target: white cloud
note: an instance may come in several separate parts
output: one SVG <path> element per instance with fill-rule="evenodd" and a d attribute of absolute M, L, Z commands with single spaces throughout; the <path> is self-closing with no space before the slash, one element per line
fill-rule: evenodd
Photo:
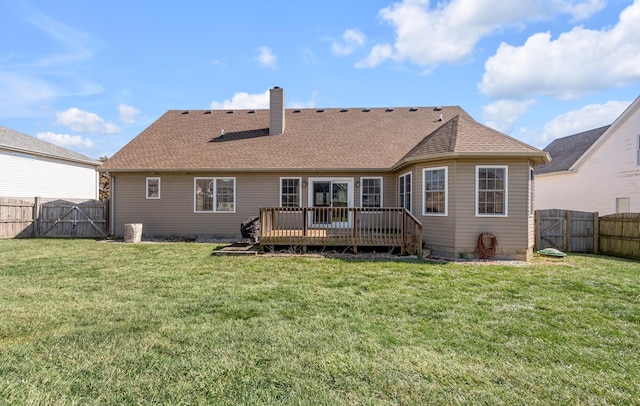
<path fill-rule="evenodd" d="M 67 126 L 76 132 L 92 134 L 116 134 L 121 132 L 117 125 L 109 123 L 105 123 L 104 120 L 97 115 L 93 113 L 86 112 L 74 107 L 62 112 L 56 113 L 56 124 Z"/>
<path fill-rule="evenodd" d="M 524 100 L 510 100 L 502 99 L 483 107 L 483 112 L 482 116 L 486 125 L 504 133 L 510 134 L 513 130 L 515 124 L 520 116 L 524 115 L 527 112 L 528 108 L 536 102 L 534 99 Z"/>
<path fill-rule="evenodd" d="M 244 92 L 237 92 L 231 99 L 220 102 L 215 101 L 211 102 L 211 109 L 264 109 L 269 108 L 270 94 L 268 89 L 266 92 L 257 94 L 251 94 Z"/>
<path fill-rule="evenodd" d="M 562 99 L 571 99 L 593 91 L 640 82 L 640 1 L 636 1 L 622 12 L 618 24 L 612 28 L 599 31 L 586 29 L 579 26 L 553 40 L 550 33 L 537 33 L 528 38 L 523 46 L 514 46 L 502 43 L 494 56 L 488 59 L 485 65 L 485 73 L 479 87 L 482 92 L 492 97 L 503 98 L 520 98 L 541 95 L 553 96 Z"/>
<path fill-rule="evenodd" d="M 438 2 L 434 8 L 429 0 L 403 0 L 383 9 L 378 13 L 381 19 L 393 27 L 396 39 L 394 44 L 378 44 L 373 47 L 370 55 L 358 65 L 362 67 L 370 67 L 378 65 L 387 59 L 408 60 L 418 65 L 425 66 L 462 61 L 471 55 L 478 41 L 496 30 L 505 26 L 549 19 L 559 14 L 571 14 L 574 20 L 585 18 L 604 7 L 604 0 L 452 0 L 448 2 Z"/>
<path fill-rule="evenodd" d="M 262 66 L 274 69 L 276 66 L 276 62 L 277 58 L 269 47 L 265 46 L 261 46 L 258 50 L 259 54 L 256 59 Z"/>
<path fill-rule="evenodd" d="M 332 50 L 334 54 L 341 55 L 348 55 L 354 52 L 358 48 L 364 45 L 366 38 L 364 34 L 356 29 L 347 29 L 342 36 L 342 43 L 336 42 L 332 43 Z"/>
<path fill-rule="evenodd" d="M 140 116 L 140 110 L 132 106 L 124 104 L 119 104 L 118 107 L 119 113 L 119 117 L 120 121 L 125 122 L 123 123 L 131 124 L 135 123 Z"/>
<path fill-rule="evenodd" d="M 593 104 L 587 105 L 580 109 L 572 111 L 559 115 L 545 125 L 541 137 L 541 142 L 549 144 L 553 139 L 563 137 L 611 124 L 617 119 L 632 102 L 627 101 L 610 101 L 604 104 Z"/>
<path fill-rule="evenodd" d="M 41 132 L 36 134 L 37 138 L 44 141 L 66 148 L 79 147 L 90 148 L 94 148 L 94 144 L 90 139 L 79 136 L 74 136 L 67 134 L 58 134 L 51 132 Z"/>

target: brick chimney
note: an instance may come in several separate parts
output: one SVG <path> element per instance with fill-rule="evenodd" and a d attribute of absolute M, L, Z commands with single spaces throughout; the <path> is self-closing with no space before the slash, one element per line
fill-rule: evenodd
<path fill-rule="evenodd" d="M 277 86 L 270 90 L 270 114 L 269 135 L 274 135 L 283 134 L 285 127 L 285 109 L 284 90 Z"/>

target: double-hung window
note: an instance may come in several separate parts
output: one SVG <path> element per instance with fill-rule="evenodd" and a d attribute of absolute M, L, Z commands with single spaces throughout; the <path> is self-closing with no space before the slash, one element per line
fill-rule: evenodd
<path fill-rule="evenodd" d="M 506 217 L 508 204 L 508 170 L 507 166 L 486 166 L 478 165 L 476 168 L 476 216 L 487 216 Z"/>
<path fill-rule="evenodd" d="M 383 182 L 381 177 L 370 177 L 366 178 L 364 177 L 360 179 L 361 189 L 360 188 L 361 196 L 361 207 L 370 208 L 378 208 L 382 207 L 382 182 Z"/>
<path fill-rule="evenodd" d="M 280 178 L 280 207 L 301 207 L 301 178 Z"/>
<path fill-rule="evenodd" d="M 161 179 L 158 177 L 146 177 L 146 199 L 160 199 L 160 195 Z"/>
<path fill-rule="evenodd" d="M 411 198 L 412 180 L 411 172 L 407 173 L 399 176 L 399 207 L 403 207 L 410 211 L 411 211 Z"/>
<path fill-rule="evenodd" d="M 194 178 L 194 205 L 195 212 L 235 212 L 235 178 L 199 178 Z"/>
<path fill-rule="evenodd" d="M 439 167 L 437 168 L 429 168 L 423 170 L 424 197 L 423 204 L 423 215 L 435 215 L 446 216 L 448 211 L 448 167 Z"/>

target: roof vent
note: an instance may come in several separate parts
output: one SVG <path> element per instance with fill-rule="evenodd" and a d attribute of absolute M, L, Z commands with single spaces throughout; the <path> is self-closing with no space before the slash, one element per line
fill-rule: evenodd
<path fill-rule="evenodd" d="M 232 110 L 230 110 L 225 113 L 227 114 L 232 114 L 235 112 Z"/>
<path fill-rule="evenodd" d="M 386 108 L 386 110 L 384 111 L 388 112 L 392 112 L 395 110 L 392 108 Z"/>
<path fill-rule="evenodd" d="M 324 109 L 317 109 L 316 111 L 317 113 L 321 113 L 324 112 Z"/>
<path fill-rule="evenodd" d="M 302 111 L 299 109 L 297 109 L 292 112 L 294 113 L 299 113 Z"/>
<path fill-rule="evenodd" d="M 418 110 L 418 108 L 413 107 L 409 109 L 410 112 L 414 112 Z"/>
<path fill-rule="evenodd" d="M 340 111 L 341 113 L 348 112 L 348 109 L 341 109 Z"/>
<path fill-rule="evenodd" d="M 249 109 L 248 114 L 253 114 L 257 111 L 253 110 L 250 110 Z"/>
<path fill-rule="evenodd" d="M 361 111 L 363 112 L 369 112 L 372 110 L 368 108 L 366 108 Z"/>
<path fill-rule="evenodd" d="M 183 111 L 184 112 L 180 113 L 184 115 L 189 114 L 189 111 Z"/>
<path fill-rule="evenodd" d="M 443 115 L 441 114 L 440 113 L 438 121 L 443 121 Z"/>
<path fill-rule="evenodd" d="M 203 114 L 212 114 L 212 111 L 211 110 L 207 110 L 206 112 L 205 110 Z"/>
<path fill-rule="evenodd" d="M 437 106 L 432 110 L 437 111 L 441 111 L 442 109 L 442 107 L 441 106 Z"/>

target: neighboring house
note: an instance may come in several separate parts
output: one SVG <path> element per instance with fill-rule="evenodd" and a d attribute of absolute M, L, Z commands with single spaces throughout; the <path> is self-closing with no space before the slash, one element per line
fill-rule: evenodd
<path fill-rule="evenodd" d="M 552 162 L 535 167 L 536 181 L 535 201 L 536 209 L 562 209 L 593 212 L 597 212 L 601 215 L 630 212 L 640 212 L 640 96 L 610 125 L 555 140 L 544 149 L 550 154 Z"/>
<path fill-rule="evenodd" d="M 525 259 L 531 256 L 533 244 L 532 172 L 535 165 L 549 161 L 546 153 L 476 122 L 461 107 L 284 109 L 284 91 L 277 87 L 271 90 L 270 110 L 169 111 L 98 168 L 111 174 L 112 233 L 123 236 L 125 223 L 143 223 L 146 236 L 177 235 L 217 236 L 236 239 L 240 237 L 240 223 L 246 218 L 258 215 L 260 207 L 405 207 L 423 223 L 423 242 L 436 254 L 452 257 L 471 257 L 475 254 L 479 233 L 492 232 L 498 240 L 496 257 Z"/>
<path fill-rule="evenodd" d="M 98 199 L 98 173 L 96 169 L 101 163 L 85 156 L 10 129 L 0 126 L 0 197 L 7 197 L 32 199 L 36 197 L 66 199 Z"/>

